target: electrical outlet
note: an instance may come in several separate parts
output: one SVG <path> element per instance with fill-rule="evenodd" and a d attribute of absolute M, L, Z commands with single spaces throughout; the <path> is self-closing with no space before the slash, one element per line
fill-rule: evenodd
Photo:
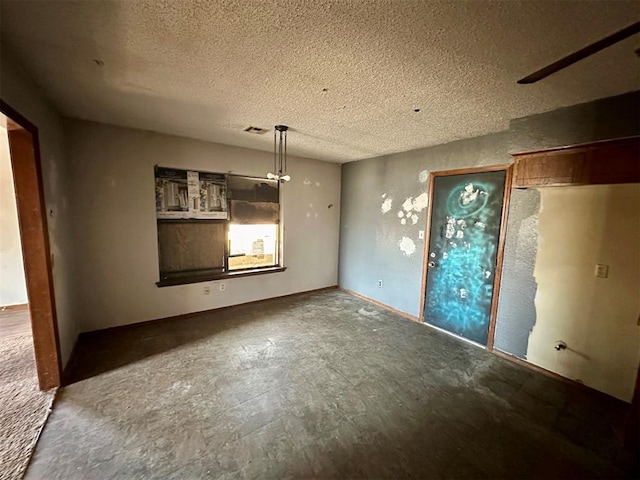
<path fill-rule="evenodd" d="M 418 235 L 420 240 L 424 240 L 424 234 L 425 234 L 424 230 L 419 230 L 419 235 Z"/>
<path fill-rule="evenodd" d="M 211 287 L 209 285 L 205 285 L 203 291 L 205 296 L 206 295 L 210 295 L 211 291 Z"/>
<path fill-rule="evenodd" d="M 608 278 L 609 265 L 600 264 L 596 264 L 595 272 L 595 276 L 601 278 Z"/>
<path fill-rule="evenodd" d="M 382 280 L 378 280 L 378 287 L 381 288 L 383 287 L 383 282 Z"/>
<path fill-rule="evenodd" d="M 226 284 L 222 282 L 219 285 L 219 290 L 221 291 L 225 291 L 226 289 Z"/>

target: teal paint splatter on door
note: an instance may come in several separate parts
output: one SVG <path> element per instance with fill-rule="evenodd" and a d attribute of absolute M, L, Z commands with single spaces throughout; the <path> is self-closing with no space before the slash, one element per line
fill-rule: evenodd
<path fill-rule="evenodd" d="M 427 277 L 424 321 L 428 323 L 483 345 L 487 343 L 493 291 L 493 286 L 502 209 L 506 171 L 435 177 Z"/>

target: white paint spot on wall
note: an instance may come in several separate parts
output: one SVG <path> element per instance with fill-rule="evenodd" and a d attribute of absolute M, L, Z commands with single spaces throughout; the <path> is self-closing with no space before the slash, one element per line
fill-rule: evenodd
<path fill-rule="evenodd" d="M 403 225 L 407 224 L 406 223 L 406 219 L 404 218 L 402 219 L 401 219 L 400 223 Z"/>
<path fill-rule="evenodd" d="M 414 214 L 412 215 L 411 216 L 411 220 L 413 225 L 417 224 L 418 220 L 418 215 Z"/>
<path fill-rule="evenodd" d="M 404 213 L 401 209 L 397 214 L 398 218 L 402 218 L 404 217 Z"/>
<path fill-rule="evenodd" d="M 428 197 L 427 193 L 423 193 L 414 199 L 414 209 L 416 212 L 420 212 L 425 209 L 428 205 Z"/>
<path fill-rule="evenodd" d="M 316 187 L 320 187 L 321 183 L 320 185 L 320 182 L 316 181 L 315 184 Z"/>
<path fill-rule="evenodd" d="M 403 204 L 402 207 L 405 211 L 409 212 L 413 209 L 414 203 L 414 201 L 412 197 L 410 197 L 406 199 Z"/>
<path fill-rule="evenodd" d="M 406 256 L 410 256 L 415 252 L 416 248 L 415 244 L 412 239 L 408 238 L 410 237 L 403 236 L 399 243 L 399 247 L 400 249 Z"/>
<path fill-rule="evenodd" d="M 392 198 L 388 198 L 384 200 L 381 206 L 381 212 L 384 214 L 391 210 L 392 206 Z"/>
<path fill-rule="evenodd" d="M 429 174 L 430 173 L 426 170 L 424 170 L 420 172 L 419 175 L 418 180 L 419 178 L 420 183 L 424 183 L 428 180 Z"/>
<path fill-rule="evenodd" d="M 312 182 L 307 178 L 306 178 L 303 180 L 303 184 L 307 186 L 312 184 Z"/>
<path fill-rule="evenodd" d="M 381 195 L 381 199 L 382 197 L 383 199 L 387 197 L 385 196 L 388 194 L 384 193 Z"/>

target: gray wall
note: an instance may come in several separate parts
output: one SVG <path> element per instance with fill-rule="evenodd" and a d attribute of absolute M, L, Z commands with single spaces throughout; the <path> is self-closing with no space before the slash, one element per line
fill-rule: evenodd
<path fill-rule="evenodd" d="M 342 210 L 340 240 L 339 282 L 342 287 L 356 292 L 414 316 L 419 315 L 424 240 L 419 238 L 419 230 L 425 230 L 427 209 L 417 212 L 418 222 L 414 225 L 411 220 L 402 225 L 398 214 L 407 198 L 414 198 L 427 191 L 427 176 L 421 172 L 446 170 L 466 167 L 509 163 L 511 158 L 508 152 L 508 134 L 506 132 L 458 141 L 444 145 L 344 164 L 342 175 Z M 414 253 L 409 256 L 399 248 L 403 237 L 410 239 L 416 246 Z M 391 209 L 384 214 L 381 209 L 383 202 L 392 198 Z M 378 288 L 378 280 L 383 280 L 383 288 Z"/>
<path fill-rule="evenodd" d="M 74 277 L 73 249 L 70 231 L 71 219 L 71 202 L 69 196 L 69 173 L 65 153 L 61 119 L 56 109 L 48 102 L 43 93 L 4 48 L 0 57 L 0 94 L 3 100 L 37 126 L 39 134 L 41 163 L 50 248 L 53 259 L 52 264 L 54 289 L 62 362 L 64 366 L 68 360 L 78 335 L 77 318 L 75 312 L 75 297 L 76 293 L 70 285 Z"/>
<path fill-rule="evenodd" d="M 424 248 L 424 240 L 418 239 L 419 231 L 426 228 L 426 209 L 419 212 L 416 225 L 411 220 L 402 225 L 398 213 L 407 198 L 414 198 L 427 191 L 427 185 L 421 172 L 436 171 L 486 165 L 510 163 L 512 153 L 636 135 L 640 134 L 638 111 L 640 92 L 627 94 L 512 121 L 508 131 L 417 150 L 344 164 L 342 174 L 342 211 L 340 237 L 339 285 L 414 316 L 419 316 Z M 521 357 L 525 357 L 529 334 L 535 323 L 535 305 L 536 284 L 533 275 L 537 244 L 537 213 L 539 209 L 539 193 L 535 190 L 514 190 L 511 200 L 496 332 L 496 348 Z M 409 255 L 399 247 L 404 236 L 415 244 L 415 252 Z M 391 209 L 384 213 L 381 208 L 384 201 L 392 198 Z M 383 288 L 378 288 L 378 280 L 383 280 Z"/>
<path fill-rule="evenodd" d="M 225 279 L 225 291 L 220 291 L 216 282 L 204 282 L 159 288 L 154 284 L 159 280 L 155 200 L 154 165 L 205 171 L 215 171 L 257 176 L 264 175 L 272 163 L 272 153 L 78 120 L 67 120 L 64 124 L 68 160 L 71 171 L 70 193 L 73 203 L 74 258 L 77 264 L 72 286 L 78 298 L 76 308 L 80 318 L 79 329 L 83 332 L 217 308 L 336 285 L 338 273 L 338 237 L 339 233 L 341 169 L 338 164 L 297 157 L 290 158 L 289 171 L 293 179 L 282 186 L 283 200 L 281 204 L 284 230 L 284 256 L 285 272 Z M 204 287 L 210 287 L 211 294 L 206 294 Z"/>

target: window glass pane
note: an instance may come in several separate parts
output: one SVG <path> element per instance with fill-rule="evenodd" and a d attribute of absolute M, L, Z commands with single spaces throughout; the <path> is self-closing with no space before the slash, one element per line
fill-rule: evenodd
<path fill-rule="evenodd" d="M 159 259 L 161 280 L 173 273 L 180 272 L 215 271 L 221 272 L 224 266 L 225 244 L 225 224 L 221 222 L 192 222 L 170 221 L 158 221 L 158 239 Z"/>
<path fill-rule="evenodd" d="M 234 200 L 238 200 L 252 202 L 264 202 L 279 203 L 279 182 L 275 180 L 271 180 L 260 178 L 244 177 L 233 175 L 228 175 L 227 182 L 229 194 L 229 199 Z"/>
<path fill-rule="evenodd" d="M 277 248 L 278 230 L 277 225 L 272 224 L 247 225 L 229 224 L 229 246 L 230 250 L 229 261 L 229 270 L 234 270 L 277 265 Z"/>

